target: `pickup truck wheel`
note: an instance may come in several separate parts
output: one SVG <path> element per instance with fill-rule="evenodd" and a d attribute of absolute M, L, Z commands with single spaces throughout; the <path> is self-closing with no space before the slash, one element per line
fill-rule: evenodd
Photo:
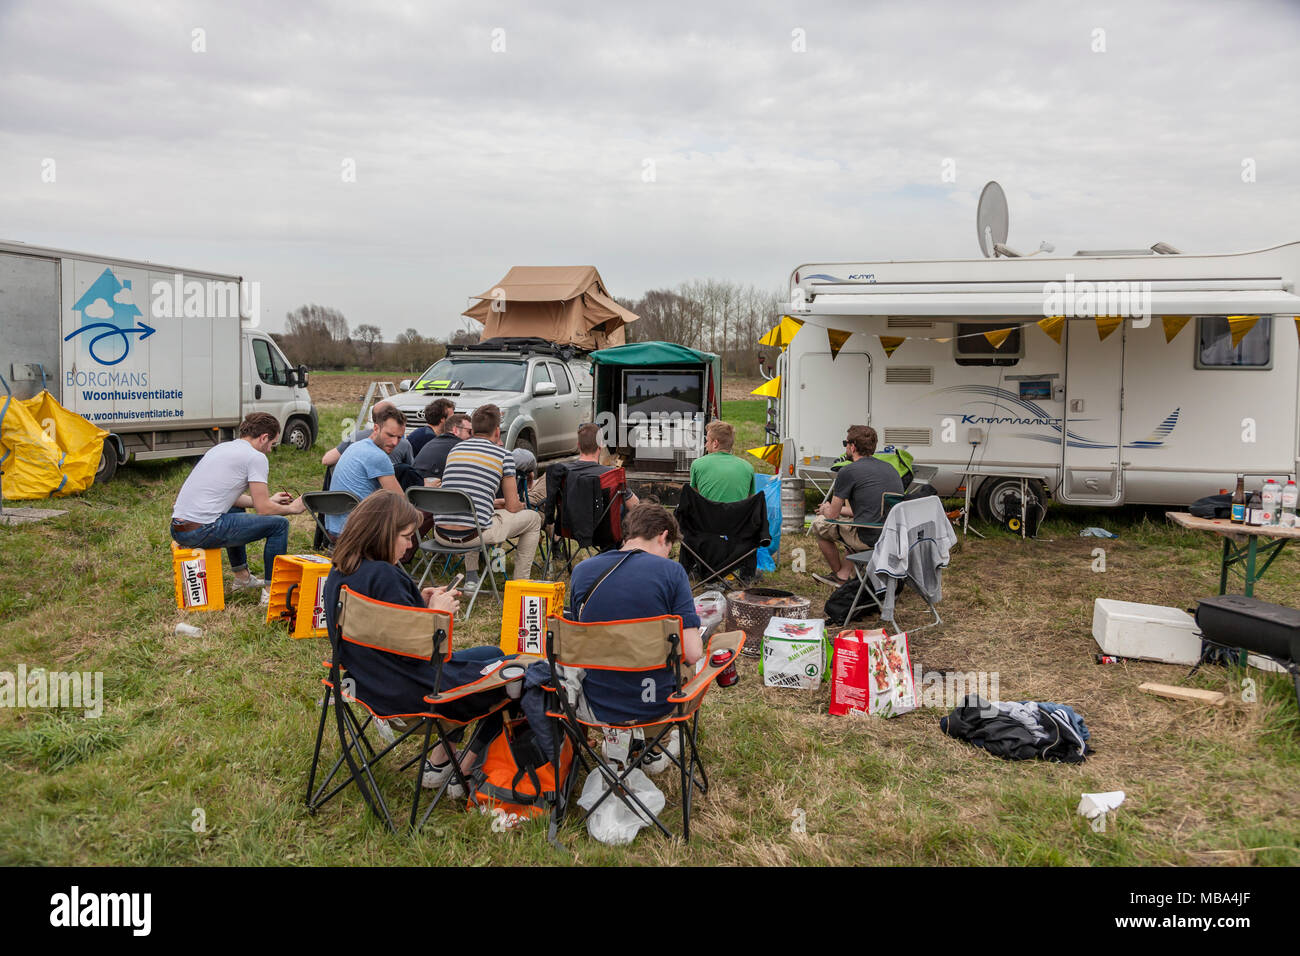
<path fill-rule="evenodd" d="M 301 451 L 308 451 L 312 445 L 310 425 L 301 419 L 292 419 L 286 428 L 283 443 Z"/>
<path fill-rule="evenodd" d="M 118 455 L 115 443 L 107 439 L 103 442 L 101 458 L 94 479 L 94 484 L 106 484 L 113 478 L 119 463 Z"/>
<path fill-rule="evenodd" d="M 515 439 L 515 448 L 525 450 L 531 453 L 536 457 L 536 445 L 531 433 L 523 433 Z"/>

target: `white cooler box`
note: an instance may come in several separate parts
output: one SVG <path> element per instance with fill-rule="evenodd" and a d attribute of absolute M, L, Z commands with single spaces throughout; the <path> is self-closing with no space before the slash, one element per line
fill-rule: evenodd
<path fill-rule="evenodd" d="M 1117 657 L 1141 659 L 1165 663 L 1193 665 L 1200 659 L 1201 636 L 1191 615 L 1179 609 L 1105 599 L 1095 599 L 1092 633 L 1103 653 Z"/>

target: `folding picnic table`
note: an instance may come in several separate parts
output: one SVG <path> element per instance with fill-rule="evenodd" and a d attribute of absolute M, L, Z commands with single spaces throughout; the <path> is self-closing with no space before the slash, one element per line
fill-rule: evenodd
<path fill-rule="evenodd" d="M 1290 541 L 1300 538 L 1300 527 L 1258 526 L 1234 523 L 1227 519 L 1213 519 L 1197 517 L 1185 512 L 1167 512 L 1165 517 L 1182 527 L 1217 534 L 1223 537 L 1223 545 L 1219 594 L 1226 594 L 1229 569 L 1234 568 L 1243 574 L 1245 582 L 1244 595 L 1252 598 L 1254 585 Z M 1260 544 L 1260 538 L 1266 539 L 1266 543 Z M 1264 564 L 1257 564 L 1261 558 Z"/>

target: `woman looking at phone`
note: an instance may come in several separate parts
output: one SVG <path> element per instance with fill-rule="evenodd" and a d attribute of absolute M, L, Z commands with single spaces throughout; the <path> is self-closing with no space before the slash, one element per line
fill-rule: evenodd
<path fill-rule="evenodd" d="M 460 592 L 451 587 L 420 588 L 398 563 L 413 544 L 422 515 L 402 494 L 380 489 L 367 497 L 350 514 L 333 550 L 334 566 L 325 583 L 323 597 L 328 631 L 332 640 L 337 638 L 337 607 L 342 586 L 366 597 L 396 605 L 432 608 L 454 616 L 459 607 Z M 360 695 L 379 713 L 412 714 L 429 710 L 424 696 L 477 680 L 486 664 L 506 657 L 499 647 L 487 646 L 455 651 L 442 665 L 440 682 L 432 662 L 389 653 L 344 641 L 340 643 L 341 664 L 356 682 Z M 500 713 L 480 722 L 474 738 L 462 752 L 462 770 L 468 774 L 479 752 L 501 727 Z M 436 789 L 453 773 L 448 753 L 440 744 L 430 753 L 421 784 Z M 394 730 L 405 730 L 405 723 L 396 718 L 390 721 L 375 720 L 381 737 L 391 742 Z M 453 796 L 465 795 L 455 780 L 447 791 Z"/>

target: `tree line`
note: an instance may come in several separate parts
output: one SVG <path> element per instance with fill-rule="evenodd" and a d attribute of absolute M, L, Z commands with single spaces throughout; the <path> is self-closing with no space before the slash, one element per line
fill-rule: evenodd
<path fill-rule="evenodd" d="M 783 293 L 721 280 L 705 279 L 683 282 L 675 288 L 652 289 L 636 300 L 620 298 L 616 301 L 638 315 L 640 320 L 627 326 L 627 341 L 668 341 L 719 354 L 727 374 L 755 375 L 759 351 L 758 339 L 781 319 Z M 414 376 L 446 354 L 447 345 L 471 344 L 479 340 L 479 326 L 467 319 L 465 327 L 446 337 L 426 336 L 413 327 L 402 331 L 393 342 L 385 342 L 380 327 L 367 322 L 352 327 L 339 310 L 311 303 L 287 314 L 285 332 L 274 336 L 294 364 L 302 363 L 313 369 L 358 368 L 364 370 L 402 371 Z"/>

